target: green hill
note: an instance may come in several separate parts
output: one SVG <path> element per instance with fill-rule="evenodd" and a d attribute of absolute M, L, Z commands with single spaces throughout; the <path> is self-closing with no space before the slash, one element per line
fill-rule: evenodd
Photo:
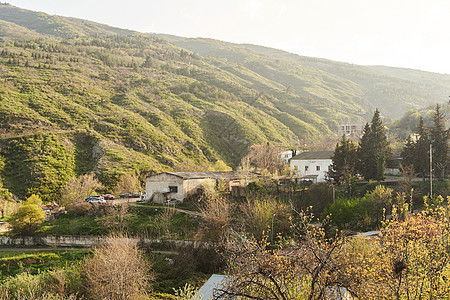
<path fill-rule="evenodd" d="M 222 59 L 245 67 L 285 87 L 290 87 L 294 94 L 300 97 L 309 97 L 315 100 L 310 110 L 314 111 L 314 106 L 318 104 L 327 106 L 338 111 L 342 111 L 346 114 L 351 113 L 365 113 L 371 116 L 375 108 L 379 108 L 383 115 L 393 118 L 397 118 L 410 109 L 418 109 L 428 105 L 446 101 L 450 90 L 450 75 L 433 73 L 416 70 L 377 66 L 361 66 L 352 64 L 296 55 L 280 50 L 259 46 L 246 44 L 238 45 L 207 39 L 194 39 L 163 35 L 154 35 L 168 40 L 176 45 L 207 57 Z M 327 115 L 321 114 L 321 117 L 327 119 Z"/>
<path fill-rule="evenodd" d="M 336 130 L 338 124 L 347 118 L 370 117 L 374 108 L 379 107 L 386 115 L 397 116 L 410 109 L 442 101 L 450 92 L 450 76 L 416 71 L 400 70 L 382 67 L 364 67 L 293 55 L 282 51 L 250 45 L 238 45 L 212 40 L 149 35 L 78 19 L 53 16 L 0 4 L 0 167 L 4 186 L 21 197 L 37 192 L 49 201 L 57 196 L 62 185 L 69 177 L 93 171 L 107 187 L 112 187 L 122 173 L 136 171 L 143 175 L 164 170 L 201 168 L 220 169 L 226 165 L 234 167 L 252 144 L 270 142 L 287 148 L 302 139 L 318 139 Z"/>

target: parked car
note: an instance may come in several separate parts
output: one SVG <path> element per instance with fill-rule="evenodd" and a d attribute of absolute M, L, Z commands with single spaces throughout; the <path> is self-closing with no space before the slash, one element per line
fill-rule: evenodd
<path fill-rule="evenodd" d="M 127 193 L 123 193 L 119 195 L 119 198 L 131 198 L 132 196 L 132 194 Z"/>
<path fill-rule="evenodd" d="M 110 194 L 107 194 L 103 195 L 103 198 L 106 200 L 114 200 L 115 198 L 115 196 Z"/>
<path fill-rule="evenodd" d="M 107 201 L 102 198 L 94 198 L 88 201 L 87 202 L 91 204 L 105 204 L 106 202 Z"/>
<path fill-rule="evenodd" d="M 87 202 L 89 202 L 93 200 L 101 199 L 105 200 L 104 199 L 102 196 L 98 195 L 92 195 L 88 197 L 84 200 Z"/>
<path fill-rule="evenodd" d="M 140 193 L 135 193 L 137 192 L 133 193 L 132 193 L 131 197 L 134 198 L 139 198 L 140 197 Z"/>

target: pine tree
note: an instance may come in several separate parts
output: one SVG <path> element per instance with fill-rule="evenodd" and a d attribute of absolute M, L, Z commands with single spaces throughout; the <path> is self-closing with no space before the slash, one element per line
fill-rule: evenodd
<path fill-rule="evenodd" d="M 441 180 L 445 178 L 448 161 L 448 147 L 449 131 L 446 129 L 444 120 L 445 118 L 444 114 L 440 112 L 440 106 L 436 105 L 436 110 L 433 117 L 433 127 L 430 133 L 433 151 L 433 169 L 438 174 L 436 174 Z"/>
<path fill-rule="evenodd" d="M 391 156 L 391 152 L 389 146 L 389 142 L 385 133 L 384 127 L 382 123 L 379 111 L 376 109 L 370 125 L 366 124 L 359 146 L 358 152 L 359 168 L 359 172 L 363 175 L 365 180 L 372 180 L 370 179 L 381 180 L 384 178 L 384 171 L 385 163 Z M 380 162 L 383 166 L 379 166 Z M 382 157 L 382 163 L 380 160 Z"/>

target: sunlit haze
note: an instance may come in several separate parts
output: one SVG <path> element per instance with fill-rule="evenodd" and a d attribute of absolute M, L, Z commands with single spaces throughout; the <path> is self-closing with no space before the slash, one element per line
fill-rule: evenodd
<path fill-rule="evenodd" d="M 234 0 L 222 1 L 200 0 L 189 1 L 181 0 L 150 1 L 136 0 L 121 1 L 113 0 L 80 0 L 76 1 L 58 0 L 3 0 L 19 7 L 59 15 L 80 18 L 138 31 L 171 34 L 187 37 L 204 37 L 239 43 L 251 43 L 280 49 L 301 55 L 324 58 L 364 65 L 383 65 L 410 68 L 450 74 L 450 34 L 448 30 L 450 26 L 450 1 L 438 0 L 423 1 L 413 0 L 369 0 L 365 1 L 357 0 Z"/>

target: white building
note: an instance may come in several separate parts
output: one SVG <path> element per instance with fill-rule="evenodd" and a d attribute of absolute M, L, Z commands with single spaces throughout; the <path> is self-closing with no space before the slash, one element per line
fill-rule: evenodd
<path fill-rule="evenodd" d="M 152 175 L 146 178 L 146 200 L 150 200 L 157 203 L 163 203 L 167 200 L 175 200 L 182 201 L 186 198 L 198 192 L 199 189 L 203 187 L 203 185 L 210 185 L 215 186 L 219 180 L 225 180 L 229 192 L 233 186 L 240 186 L 245 184 L 245 180 L 241 180 L 234 172 L 164 172 L 158 174 Z"/>
<path fill-rule="evenodd" d="M 325 182 L 327 177 L 327 173 L 329 168 L 332 164 L 332 160 L 331 158 L 334 152 L 332 151 L 310 151 L 301 153 L 293 157 L 289 160 L 290 168 L 293 174 L 305 179 L 306 180 L 311 180 L 314 182 Z"/>
<path fill-rule="evenodd" d="M 338 135 L 340 135 L 344 134 L 348 137 L 349 136 L 361 137 L 366 123 L 364 120 L 360 119 L 361 120 L 348 120 L 342 124 L 339 125 L 338 130 Z"/>
<path fill-rule="evenodd" d="M 284 163 L 288 163 L 289 159 L 293 157 L 293 153 L 294 151 L 297 152 L 296 150 L 293 151 L 291 150 L 287 151 L 285 151 L 280 153 L 280 157 L 286 162 Z"/>

